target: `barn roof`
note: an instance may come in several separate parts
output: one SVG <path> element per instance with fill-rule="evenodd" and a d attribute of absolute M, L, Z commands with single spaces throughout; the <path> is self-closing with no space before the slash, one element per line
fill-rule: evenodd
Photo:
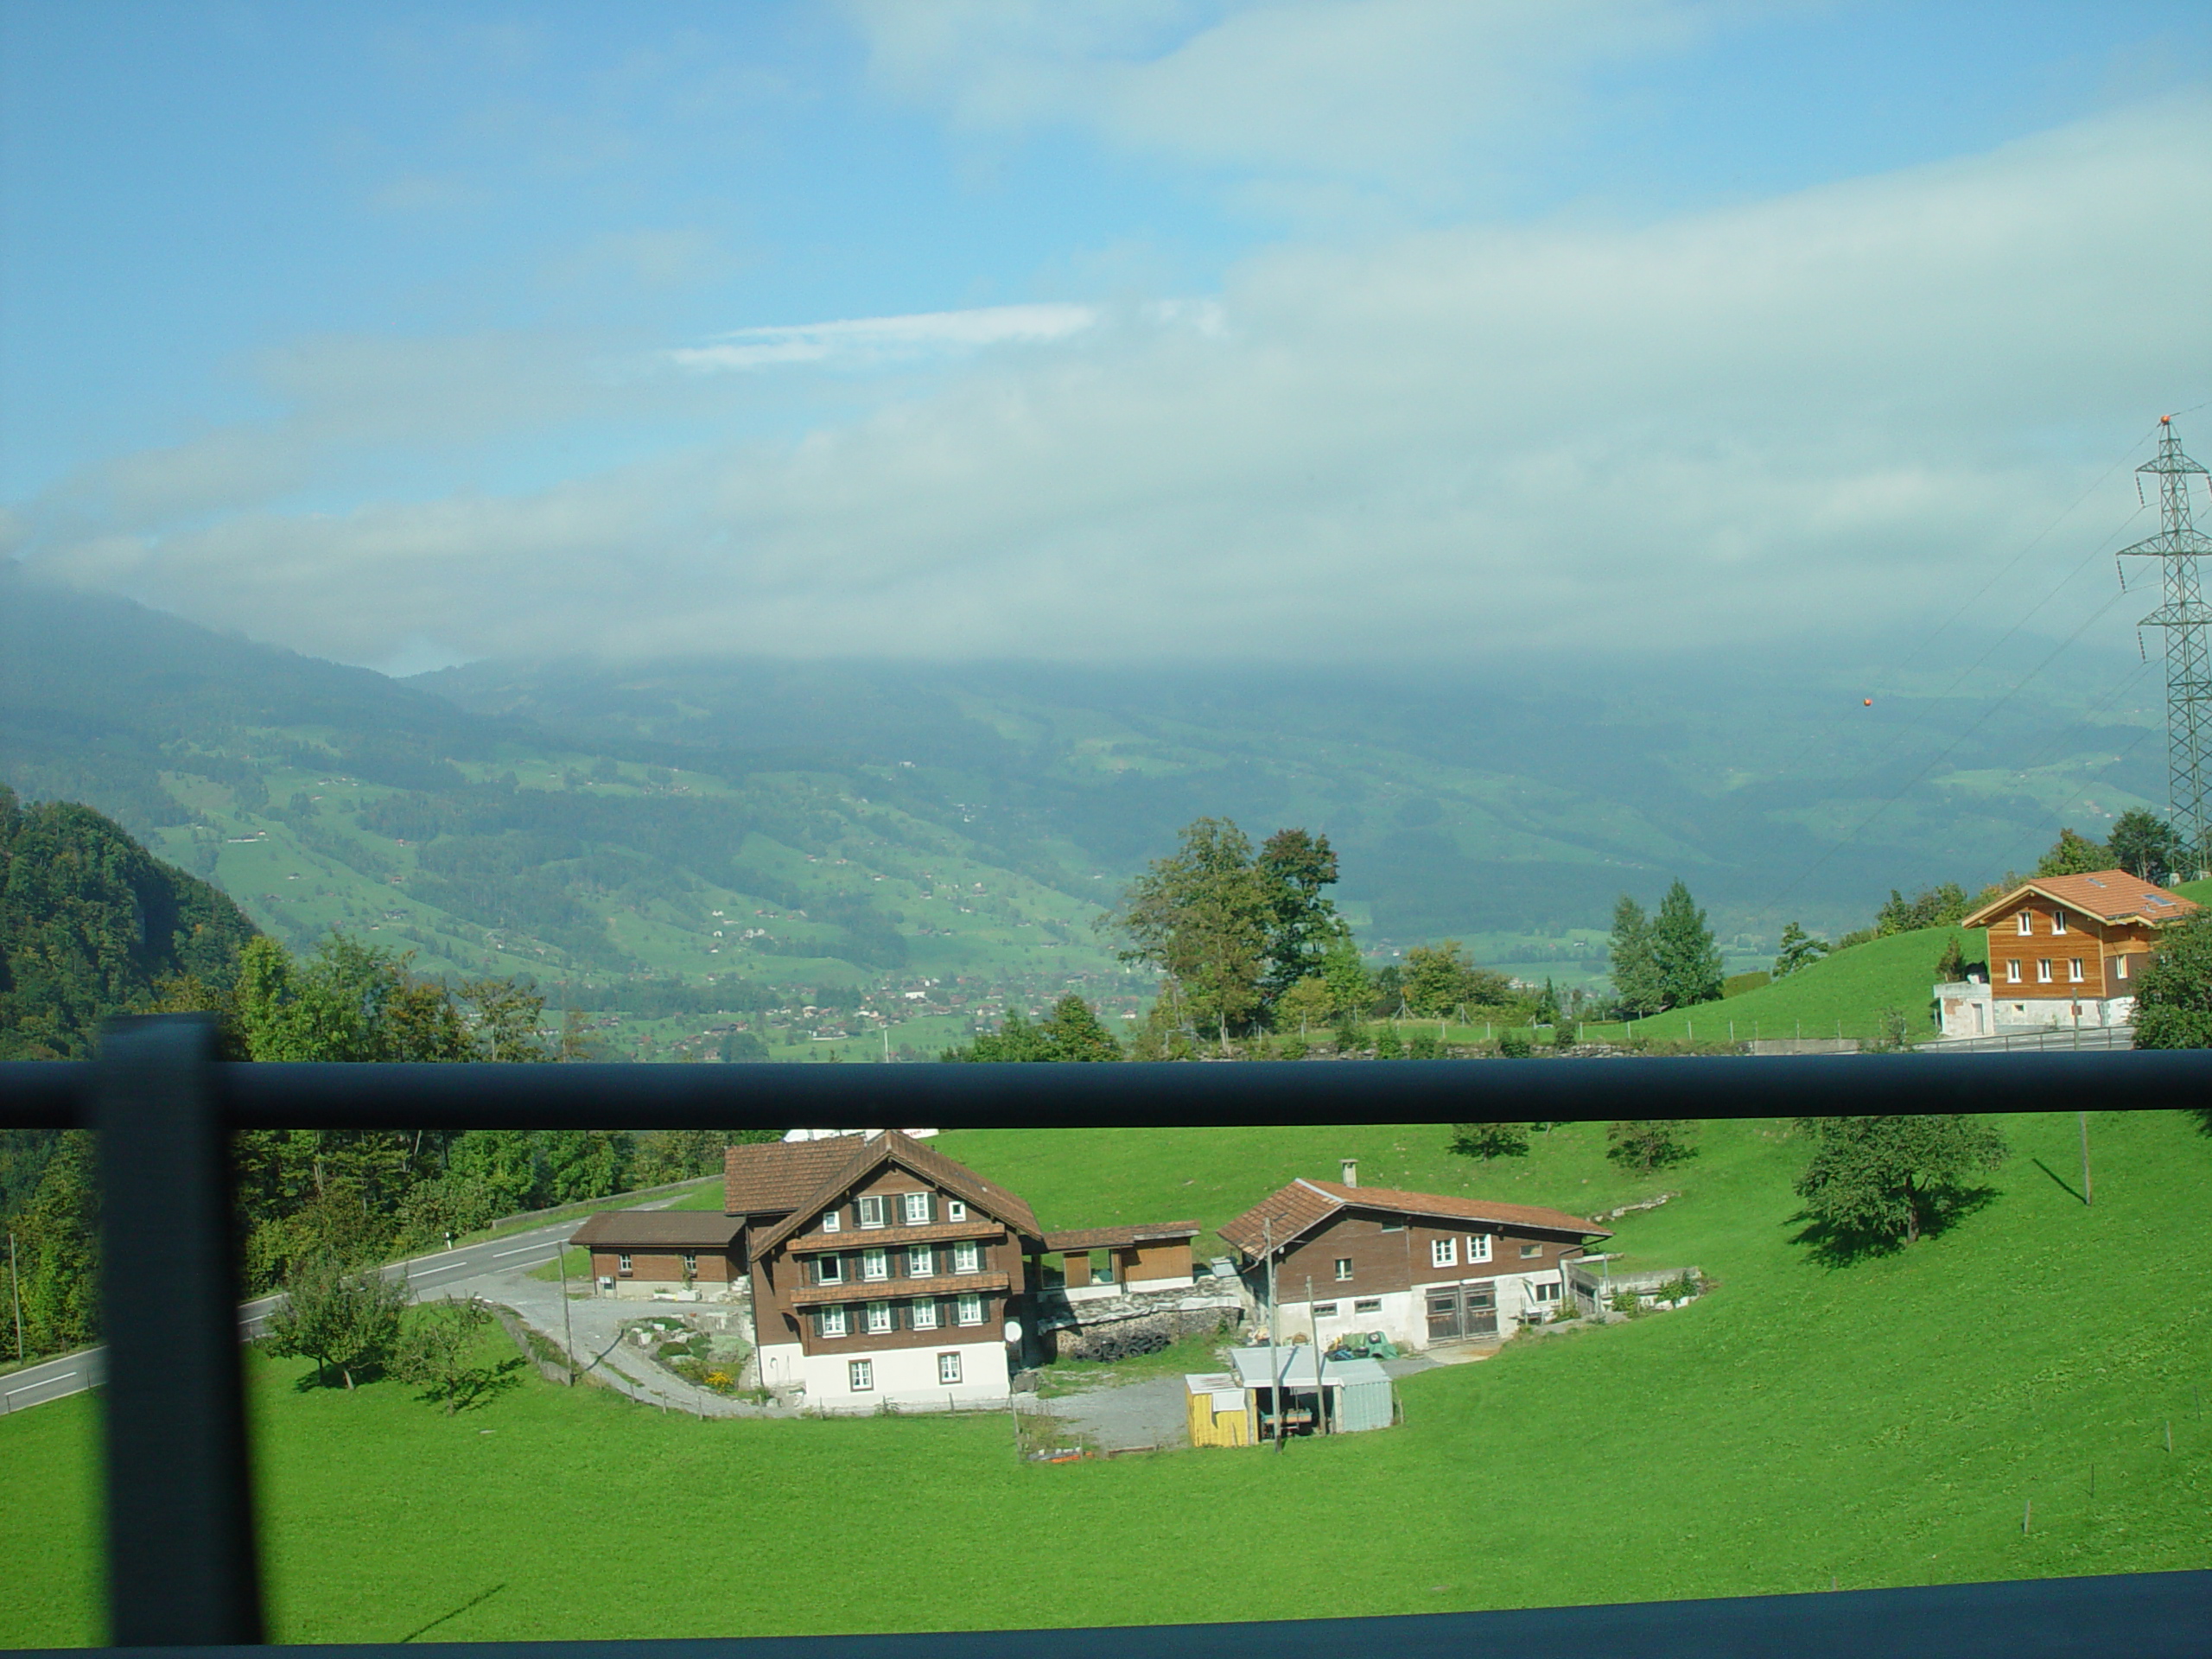
<path fill-rule="evenodd" d="M 613 1249 L 728 1249 L 744 1229 L 744 1218 L 698 1211 L 620 1211 L 597 1213 L 588 1217 L 569 1240 L 569 1243 Z"/>
<path fill-rule="evenodd" d="M 1569 1234 L 1585 1237 L 1611 1236 L 1610 1231 L 1585 1218 L 1546 1207 L 1514 1205 L 1483 1199 L 1307 1179 L 1300 1177 L 1220 1229 L 1222 1238 L 1252 1257 L 1265 1254 L 1270 1221 L 1274 1248 L 1279 1250 L 1326 1219 L 1346 1209 L 1376 1210 L 1393 1214 Z"/>
<path fill-rule="evenodd" d="M 1155 1242 L 1170 1242 L 1193 1238 L 1203 1228 L 1197 1220 L 1146 1224 L 1046 1232 L 1043 1238 L 1046 1251 L 1082 1250 L 1122 1247 Z"/>
<path fill-rule="evenodd" d="M 2107 923 L 2138 921 L 2161 923 L 2176 920 L 2201 908 L 2196 902 L 2118 868 L 2081 874 L 2033 878 L 1967 916 L 1961 925 L 1979 928 L 2013 910 L 2023 898 L 2037 895 L 2088 914 Z"/>

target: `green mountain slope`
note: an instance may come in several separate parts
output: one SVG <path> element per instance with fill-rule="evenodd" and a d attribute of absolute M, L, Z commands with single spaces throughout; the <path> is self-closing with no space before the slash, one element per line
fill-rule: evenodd
<path fill-rule="evenodd" d="M 576 1006 L 663 1014 L 655 1039 L 769 1002 L 820 1004 L 837 1015 L 794 1017 L 785 1035 L 877 1041 L 883 1023 L 850 1007 L 855 987 L 937 1024 L 899 1027 L 918 1050 L 960 1034 L 995 995 L 1039 1001 L 1072 983 L 1125 1012 L 1142 992 L 1091 931 L 1103 902 L 1198 815 L 1326 830 L 1343 855 L 1342 907 L 1379 953 L 1452 934 L 1489 965 L 1569 986 L 1603 979 L 1605 915 L 1622 889 L 1649 899 L 1680 874 L 1712 912 L 1732 968 L 1764 965 L 1784 916 L 1835 931 L 1861 923 L 1889 887 L 1983 879 L 2048 843 L 2055 815 L 2092 827 L 2158 783 L 2134 714 L 2083 720 L 2101 688 L 2088 678 L 1989 703 L 1942 698 L 1942 677 L 1871 712 L 1800 665 L 1616 673 L 1609 681 L 1247 670 L 1212 672 L 832 664 L 481 664 L 404 683 L 226 637 L 119 601 L 55 593 L 0 570 L 0 774 L 30 798 L 83 798 L 235 898 L 260 925 L 297 946 L 338 925 L 415 951 L 429 971 L 536 975 Z M 1947 757 L 1944 733 L 1978 711 L 1983 722 Z"/>
<path fill-rule="evenodd" d="M 0 1058 L 79 1058 L 89 1053 L 101 1019 L 149 1002 L 157 981 L 180 974 L 226 983 L 236 972 L 238 952 L 255 930 L 236 905 L 219 890 L 154 858 L 110 820 L 82 805 L 58 802 L 20 807 L 12 791 L 0 785 Z"/>

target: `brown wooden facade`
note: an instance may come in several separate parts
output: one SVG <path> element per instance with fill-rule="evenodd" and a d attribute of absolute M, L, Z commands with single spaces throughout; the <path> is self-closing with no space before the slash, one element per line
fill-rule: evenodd
<path fill-rule="evenodd" d="M 2197 909 L 2193 902 L 2116 870 L 2067 877 L 2046 878 L 2024 885 L 1966 918 L 1966 925 L 1987 929 L 1991 995 L 1997 999 L 2019 1001 L 2122 998 L 2131 995 L 2163 925 Z"/>

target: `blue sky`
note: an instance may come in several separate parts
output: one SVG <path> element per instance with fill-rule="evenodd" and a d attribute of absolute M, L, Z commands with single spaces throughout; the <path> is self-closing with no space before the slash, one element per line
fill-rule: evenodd
<path fill-rule="evenodd" d="M 397 666 L 495 652 L 695 651 L 1216 657 L 1714 644 L 1823 622 L 1914 622 L 2046 527 L 2164 411 L 2212 397 L 2204 289 L 2212 31 L 2202 6 L 1427 3 L 504 6 L 29 3 L 0 3 L 0 495 L 15 555 L 41 570 L 321 653 Z M 2134 504 L 2124 467 L 2024 576 L 2055 581 Z M 1594 584 L 1621 590 L 1567 631 L 1549 620 Z"/>

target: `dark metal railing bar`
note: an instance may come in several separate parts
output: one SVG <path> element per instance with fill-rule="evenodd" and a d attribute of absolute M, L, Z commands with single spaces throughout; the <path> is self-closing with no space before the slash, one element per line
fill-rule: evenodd
<path fill-rule="evenodd" d="M 2145 1106 L 2188 1105 L 2212 1096 L 2212 1051 L 2101 1051 L 2065 1054 L 1419 1061 L 1360 1064 L 1265 1062 L 1092 1065 L 406 1065 L 219 1064 L 211 1069 L 226 1122 L 233 1128 L 1116 1128 L 1611 1119 L 1630 1109 L 1656 1116 L 1705 1119 L 1963 1110 L 2007 1114 L 2077 1109 L 2084 1100 Z M 96 1061 L 0 1064 L 0 1127 L 61 1128 L 86 1124 Z"/>
<path fill-rule="evenodd" d="M 105 1033 L 94 1122 L 99 1130 L 104 1317 L 108 1382 L 104 1393 L 110 1641 L 123 1646 L 259 1643 L 263 1632 L 238 1344 L 230 1157 L 211 1072 L 217 1037 L 213 1021 L 192 1015 L 113 1020 Z"/>

